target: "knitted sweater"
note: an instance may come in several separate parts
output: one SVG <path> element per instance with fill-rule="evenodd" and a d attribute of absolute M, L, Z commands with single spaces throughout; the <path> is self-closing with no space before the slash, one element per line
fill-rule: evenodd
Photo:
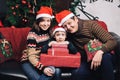
<path fill-rule="evenodd" d="M 116 46 L 116 42 L 113 37 L 109 34 L 109 32 L 102 28 L 103 27 L 99 25 L 96 21 L 88 20 L 83 20 L 79 19 L 78 26 L 78 31 L 75 33 L 74 34 L 70 33 L 68 35 L 68 40 L 72 42 L 76 47 L 81 54 L 82 58 L 85 58 L 86 60 L 86 53 L 85 55 L 84 45 L 88 43 L 91 39 L 95 39 L 95 38 L 100 40 L 104 45 L 105 43 L 105 45 L 101 50 L 105 53 L 110 51 Z"/>
<path fill-rule="evenodd" d="M 48 42 L 50 38 L 49 31 L 48 30 L 46 31 L 40 30 L 39 32 L 34 29 L 31 29 L 31 30 L 28 35 L 27 38 L 27 45 L 29 49 L 28 56 L 29 56 L 28 59 L 33 65 L 34 66 L 41 70 L 42 70 L 43 66 L 43 65 L 40 61 L 39 57 L 40 53 L 40 51 L 37 51 L 36 48 L 40 50 L 43 45 L 48 44 Z"/>
<path fill-rule="evenodd" d="M 48 35 L 49 31 L 45 31 L 41 30 L 39 32 L 34 29 L 32 29 L 29 33 L 27 37 L 27 43 L 28 47 L 39 48 L 48 43 L 49 38 L 50 40 L 50 36 L 49 33 Z"/>

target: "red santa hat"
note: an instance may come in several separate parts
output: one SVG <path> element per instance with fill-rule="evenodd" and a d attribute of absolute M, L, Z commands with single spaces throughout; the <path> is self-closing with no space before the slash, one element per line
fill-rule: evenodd
<path fill-rule="evenodd" d="M 37 12 L 36 20 L 37 19 L 41 17 L 46 17 L 53 18 L 52 9 L 52 8 L 45 6 L 41 6 L 40 10 Z"/>
<path fill-rule="evenodd" d="M 55 26 L 53 30 L 53 36 L 57 31 L 61 31 L 66 32 L 65 29 L 60 26 Z"/>
<path fill-rule="evenodd" d="M 71 11 L 67 10 L 64 10 L 56 14 L 56 21 L 57 21 L 59 26 L 62 26 L 65 21 L 74 16 L 75 16 Z"/>

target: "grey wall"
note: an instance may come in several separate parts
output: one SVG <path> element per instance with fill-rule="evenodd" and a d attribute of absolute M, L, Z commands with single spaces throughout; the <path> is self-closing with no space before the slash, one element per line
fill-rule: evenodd
<path fill-rule="evenodd" d="M 90 3 L 90 0 L 87 0 L 84 2 L 81 3 L 86 6 L 84 9 L 84 10 L 93 15 L 99 17 L 99 21 L 100 20 L 104 21 L 107 25 L 108 26 L 108 30 L 116 33 L 119 35 L 120 35 L 120 7 L 117 7 L 120 5 L 120 1 L 118 0 L 113 0 L 113 2 L 109 2 L 104 0 L 99 0 L 95 2 Z M 80 14 L 80 18 L 84 19 L 88 19 L 82 12 L 77 9 L 79 8 L 76 8 L 77 15 L 78 14 Z"/>

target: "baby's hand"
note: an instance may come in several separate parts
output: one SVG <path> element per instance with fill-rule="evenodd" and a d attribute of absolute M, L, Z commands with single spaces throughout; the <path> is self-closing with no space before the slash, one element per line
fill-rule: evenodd
<path fill-rule="evenodd" d="M 69 41 L 65 41 L 65 44 L 69 44 Z"/>
<path fill-rule="evenodd" d="M 63 42 L 58 43 L 61 44 L 67 44 L 68 46 L 69 42 L 70 41 L 65 41 Z"/>
<path fill-rule="evenodd" d="M 58 42 L 54 41 L 51 41 L 51 43 L 50 41 L 48 45 L 49 47 L 52 46 L 52 44 L 56 44 Z"/>

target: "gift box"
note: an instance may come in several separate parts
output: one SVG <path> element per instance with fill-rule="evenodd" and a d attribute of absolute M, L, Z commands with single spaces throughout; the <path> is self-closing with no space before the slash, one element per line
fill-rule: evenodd
<path fill-rule="evenodd" d="M 92 60 L 97 51 L 101 49 L 104 45 L 105 44 L 101 44 L 103 43 L 96 39 L 92 40 L 91 40 L 86 44 L 84 46 L 85 50 L 87 54 L 87 60 L 88 62 Z"/>
<path fill-rule="evenodd" d="M 80 61 L 81 58 L 80 53 L 72 54 L 70 54 L 67 48 L 67 45 L 52 45 L 52 48 L 48 49 L 48 53 L 46 54 L 42 54 L 40 55 L 40 59 L 43 65 L 48 66 L 63 67 L 69 67 L 76 68 L 80 66 L 81 60 Z"/>

